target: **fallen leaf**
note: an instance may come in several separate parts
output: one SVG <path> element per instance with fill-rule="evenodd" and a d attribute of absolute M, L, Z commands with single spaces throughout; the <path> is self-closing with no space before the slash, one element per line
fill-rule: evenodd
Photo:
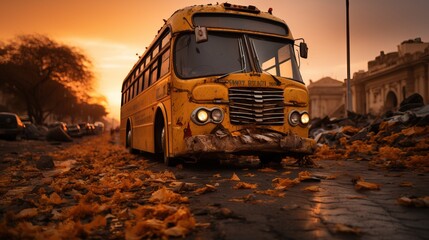
<path fill-rule="evenodd" d="M 300 183 L 299 179 L 298 178 L 292 179 L 294 180 L 287 178 L 276 178 L 272 180 L 272 181 L 276 190 L 285 190 Z"/>
<path fill-rule="evenodd" d="M 399 204 L 404 206 L 423 207 L 429 207 L 429 196 L 424 196 L 426 197 L 402 197 L 397 200 Z"/>
<path fill-rule="evenodd" d="M 232 188 L 237 189 L 255 189 L 257 188 L 257 184 L 253 184 L 244 182 L 240 182 L 238 183 Z"/>
<path fill-rule="evenodd" d="M 266 167 L 268 168 L 258 169 L 258 171 L 267 173 L 276 172 L 277 172 L 277 170 L 270 168 Z"/>
<path fill-rule="evenodd" d="M 363 181 L 357 181 L 355 185 L 355 189 L 358 190 L 380 190 L 380 186 L 379 184 Z"/>
<path fill-rule="evenodd" d="M 337 175 L 332 174 L 332 175 L 325 176 L 327 177 L 324 179 L 329 180 L 333 180 L 337 178 Z"/>
<path fill-rule="evenodd" d="M 233 173 L 232 178 L 231 176 L 230 180 L 235 181 L 240 181 L 240 178 L 235 174 L 237 173 Z"/>
<path fill-rule="evenodd" d="M 35 216 L 39 213 L 38 212 L 37 208 L 28 208 L 21 210 L 17 215 L 16 213 L 15 218 L 19 219 L 26 218 L 30 218 Z"/>
<path fill-rule="evenodd" d="M 217 178 L 221 178 L 221 177 L 220 173 L 216 173 L 218 174 L 215 174 L 211 177 Z"/>
<path fill-rule="evenodd" d="M 309 186 L 304 188 L 303 190 L 305 191 L 314 192 L 318 192 L 319 190 L 319 186 L 314 186 L 316 185 L 312 186 Z"/>
<path fill-rule="evenodd" d="M 243 176 L 247 177 L 254 177 L 257 175 L 250 173 L 248 173 Z"/>
<path fill-rule="evenodd" d="M 161 188 L 153 193 L 152 194 L 149 200 L 149 202 L 169 203 L 186 203 L 188 202 L 188 198 L 187 197 L 183 197 L 179 194 L 175 193 L 172 191 L 164 187 Z"/>
<path fill-rule="evenodd" d="M 278 190 L 268 189 L 266 190 L 255 190 L 254 193 L 258 194 L 262 194 L 271 196 L 276 197 L 285 197 L 286 193 L 282 191 Z"/>
<path fill-rule="evenodd" d="M 359 234 L 361 231 L 359 227 L 356 227 L 339 223 L 337 223 L 336 225 L 335 223 L 334 231 L 338 233 L 346 233 L 355 234 Z"/>
<path fill-rule="evenodd" d="M 205 193 L 212 192 L 216 191 L 216 187 L 212 185 L 208 184 L 207 183 L 204 187 L 196 189 L 194 192 L 196 195 L 200 195 Z"/>
<path fill-rule="evenodd" d="M 298 173 L 298 177 L 300 181 L 303 181 L 307 179 L 311 178 L 311 173 L 307 171 L 302 171 Z"/>

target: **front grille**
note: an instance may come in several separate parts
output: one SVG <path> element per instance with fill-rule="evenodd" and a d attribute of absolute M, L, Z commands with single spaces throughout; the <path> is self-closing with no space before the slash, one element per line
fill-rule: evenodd
<path fill-rule="evenodd" d="M 284 125 L 284 103 L 283 90 L 279 89 L 265 88 L 230 88 L 229 91 L 229 114 L 231 123 L 239 125 L 242 124 L 271 125 Z"/>

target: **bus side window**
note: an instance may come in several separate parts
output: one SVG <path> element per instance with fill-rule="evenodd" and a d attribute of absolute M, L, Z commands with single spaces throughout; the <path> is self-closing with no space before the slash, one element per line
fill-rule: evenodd
<path fill-rule="evenodd" d="M 130 89 L 128 88 L 126 93 L 127 95 L 127 102 L 131 101 L 130 100 Z"/>
<path fill-rule="evenodd" d="M 162 56 L 161 60 L 160 77 L 161 77 L 168 73 L 169 69 L 169 62 L 170 64 L 169 60 L 170 52 L 168 49 Z"/>
<path fill-rule="evenodd" d="M 171 38 L 171 36 L 169 32 L 167 35 L 165 35 L 161 41 L 161 49 L 165 47 L 169 42 Z"/>
<path fill-rule="evenodd" d="M 147 89 L 149 86 L 149 81 L 150 81 L 149 77 L 150 73 L 150 69 L 147 69 L 144 74 L 144 89 Z"/>
<path fill-rule="evenodd" d="M 151 68 L 150 81 L 150 85 L 152 85 L 158 78 L 158 61 L 157 61 L 153 63 Z"/>
<path fill-rule="evenodd" d="M 143 86 L 144 88 L 143 83 L 143 75 L 144 74 L 140 75 L 139 80 L 139 86 L 138 84 L 139 88 L 138 93 L 139 93 L 143 91 Z"/>

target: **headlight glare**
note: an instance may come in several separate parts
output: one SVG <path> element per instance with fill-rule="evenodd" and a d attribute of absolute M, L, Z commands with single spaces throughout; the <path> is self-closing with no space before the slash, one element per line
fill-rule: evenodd
<path fill-rule="evenodd" d="M 224 118 L 224 113 L 221 109 L 217 107 L 211 108 L 202 107 L 198 107 L 192 112 L 191 116 L 191 120 L 196 124 L 201 126 L 209 123 L 213 123 L 218 124 L 222 122 Z"/>
<path fill-rule="evenodd" d="M 302 112 L 301 119 L 301 124 L 304 124 L 305 125 L 309 123 L 310 119 L 309 114 L 305 112 L 303 114 Z"/>
<path fill-rule="evenodd" d="M 204 123 L 208 120 L 208 112 L 204 109 L 200 109 L 197 113 L 197 119 L 199 122 Z"/>

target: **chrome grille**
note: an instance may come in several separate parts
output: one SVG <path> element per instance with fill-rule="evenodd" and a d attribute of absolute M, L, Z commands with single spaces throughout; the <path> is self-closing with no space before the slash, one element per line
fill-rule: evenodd
<path fill-rule="evenodd" d="M 231 124 L 246 124 L 269 125 L 280 125 L 284 124 L 284 103 L 283 90 L 279 89 L 265 88 L 229 88 L 229 113 Z"/>

